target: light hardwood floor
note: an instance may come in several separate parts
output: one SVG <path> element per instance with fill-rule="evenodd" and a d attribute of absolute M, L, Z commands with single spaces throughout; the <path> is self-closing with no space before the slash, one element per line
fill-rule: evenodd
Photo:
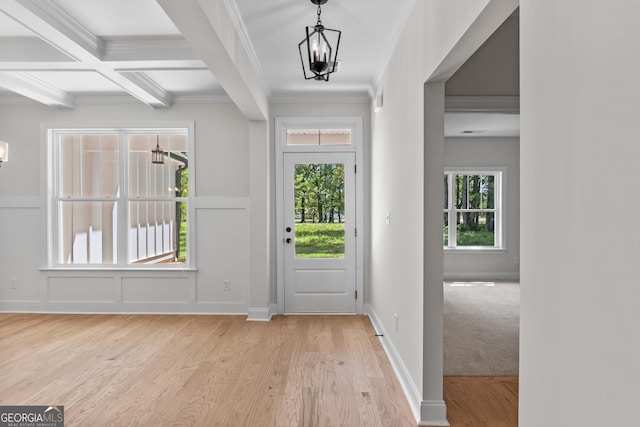
<path fill-rule="evenodd" d="M 247 322 L 244 316 L 75 315 L 0 314 L 0 405 L 64 405 L 66 425 L 71 426 L 260 426 L 416 426 L 411 410 L 368 318 L 363 316 L 278 316 L 268 323 Z M 445 377 L 444 393 L 451 427 L 515 427 L 517 423 L 517 377 Z"/>
<path fill-rule="evenodd" d="M 448 419 L 452 427 L 518 427 L 518 377 L 444 377 L 444 397 L 447 407 Z"/>
<path fill-rule="evenodd" d="M 163 426 L 180 425 L 203 426 L 416 426 L 416 422 L 367 316 L 280 316 L 268 323 L 247 322 L 245 316 L 67 315 L 0 314 L 0 405 L 65 405 L 66 426 L 97 426 L 108 425 Z"/>

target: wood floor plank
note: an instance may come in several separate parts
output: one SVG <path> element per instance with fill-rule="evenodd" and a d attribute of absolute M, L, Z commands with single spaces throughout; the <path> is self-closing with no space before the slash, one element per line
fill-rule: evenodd
<path fill-rule="evenodd" d="M 444 397 L 447 408 L 447 417 L 452 427 L 518 427 L 518 377 L 444 377 Z"/>
<path fill-rule="evenodd" d="M 286 427 L 297 426 L 415 426 L 416 422 L 379 340 L 366 316 L 277 316 L 270 322 L 247 322 L 245 316 L 122 315 L 0 314 L 0 405 L 64 404 L 67 425 L 113 425 L 242 426 Z M 512 427 L 517 425 L 517 379 L 487 379 L 479 393 L 476 379 L 445 380 L 445 398 L 452 427 Z"/>

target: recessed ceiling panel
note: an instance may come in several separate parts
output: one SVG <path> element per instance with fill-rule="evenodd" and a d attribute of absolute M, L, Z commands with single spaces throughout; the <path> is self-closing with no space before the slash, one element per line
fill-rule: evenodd
<path fill-rule="evenodd" d="M 3 13 L 0 13 L 0 37 L 14 36 L 18 36 L 22 37 L 27 36 L 35 36 L 33 33 L 21 24 L 17 22 Z"/>
<path fill-rule="evenodd" d="M 88 71 L 45 71 L 41 72 L 28 72 L 32 76 L 46 82 L 55 87 L 66 92 L 73 93 L 78 93 L 85 92 L 96 93 L 105 92 L 109 93 L 118 92 L 123 92 L 122 88 L 112 82 L 96 72 Z"/>
<path fill-rule="evenodd" d="M 234 0 L 254 49 L 273 92 L 278 93 L 296 91 L 299 86 L 311 91 L 319 90 L 326 91 L 358 92 L 366 94 L 376 74 L 384 64 L 385 59 L 406 18 L 405 11 L 410 10 L 413 0 L 374 0 L 360 1 L 330 0 L 322 6 L 322 23 L 328 28 L 341 30 L 342 34 L 338 56 L 340 63 L 339 71 L 332 75 L 329 82 L 304 81 L 297 44 L 305 38 L 305 27 L 315 25 L 317 18 L 317 7 L 308 0 L 271 0 L 267 1 L 245 0 Z"/>
<path fill-rule="evenodd" d="M 121 36 L 176 35 L 180 34 L 176 27 L 155 0 L 57 0 L 57 3 L 73 17 L 96 35 L 102 37 Z"/>
<path fill-rule="evenodd" d="M 175 93 L 199 93 L 222 94 L 224 93 L 223 89 L 214 77 L 209 70 L 166 70 L 162 71 L 150 71 L 146 72 L 147 75 L 166 90 Z"/>

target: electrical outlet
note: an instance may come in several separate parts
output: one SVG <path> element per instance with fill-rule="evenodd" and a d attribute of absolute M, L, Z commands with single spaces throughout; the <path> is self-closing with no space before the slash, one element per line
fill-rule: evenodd
<path fill-rule="evenodd" d="M 231 291 L 231 281 L 229 280 L 225 280 L 223 281 L 224 287 L 224 291 Z"/>
<path fill-rule="evenodd" d="M 394 313 L 394 318 L 395 332 L 398 332 L 399 328 L 399 326 L 398 315 Z"/>
<path fill-rule="evenodd" d="M 9 288 L 12 289 L 17 289 L 17 284 L 16 286 L 17 279 L 15 278 L 9 278 Z"/>

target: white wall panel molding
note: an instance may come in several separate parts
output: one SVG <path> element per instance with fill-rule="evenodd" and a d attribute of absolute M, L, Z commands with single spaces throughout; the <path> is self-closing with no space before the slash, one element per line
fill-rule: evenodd
<path fill-rule="evenodd" d="M 42 201 L 40 197 L 0 197 L 0 209 L 40 209 L 41 207 Z"/>
<path fill-rule="evenodd" d="M 194 197 L 194 205 L 196 209 L 249 209 L 249 197 Z"/>

